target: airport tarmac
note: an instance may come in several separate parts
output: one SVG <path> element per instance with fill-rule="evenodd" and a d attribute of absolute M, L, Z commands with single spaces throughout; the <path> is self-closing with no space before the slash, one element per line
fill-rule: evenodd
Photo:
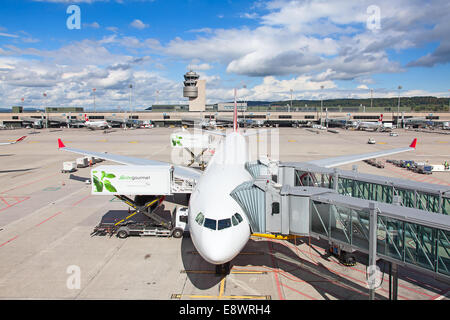
<path fill-rule="evenodd" d="M 231 273 L 225 277 L 215 275 L 213 266 L 205 262 L 196 252 L 189 237 L 182 238 L 132 237 L 123 239 L 89 235 L 105 214 L 113 212 L 127 214 L 127 205 L 110 196 L 91 196 L 91 187 L 84 182 L 90 177 L 90 168 L 81 168 L 71 174 L 61 174 L 63 161 L 74 161 L 79 155 L 57 150 L 57 139 L 61 138 L 67 146 L 165 161 L 170 161 L 172 152 L 168 135 L 177 129 L 166 128 L 125 130 L 116 129 L 109 133 L 79 129 L 53 129 L 35 130 L 25 129 L 0 131 L 0 142 L 15 140 L 22 135 L 29 135 L 24 142 L 0 147 L 0 299 L 270 299 L 279 300 L 368 299 L 365 268 L 366 257 L 358 255 L 358 265 L 351 267 L 342 266 L 335 257 L 326 255 L 326 243 L 300 238 L 288 241 L 251 238 L 243 252 L 231 262 Z M 385 133 L 379 133 L 339 130 L 339 134 L 323 132 L 316 134 L 304 129 L 279 128 L 279 153 L 281 161 L 301 161 L 408 146 L 415 136 L 418 140 L 417 151 L 390 156 L 391 159 L 410 159 L 438 164 L 450 159 L 450 136 L 435 134 L 421 134 L 399 130 L 399 137 L 392 137 Z M 448 299 L 450 284 L 400 266 L 398 296 L 399 300 L 421 300 Z M 358 161 L 358 170 L 362 172 L 441 184 L 450 186 L 450 173 L 434 173 L 430 176 L 416 174 L 387 164 L 383 170 Z M 385 272 L 382 285 L 376 292 L 376 299 L 388 299 L 388 276 Z M 166 201 L 161 210 L 172 211 L 176 205 Z M 373 137 L 377 143 L 373 145 L 366 144 L 369 137 Z M 352 164 L 341 168 L 352 170 Z M 381 271 L 388 271 L 381 262 Z M 79 271 L 80 283 L 75 277 Z M 94 166 L 112 164 L 105 162 Z"/>

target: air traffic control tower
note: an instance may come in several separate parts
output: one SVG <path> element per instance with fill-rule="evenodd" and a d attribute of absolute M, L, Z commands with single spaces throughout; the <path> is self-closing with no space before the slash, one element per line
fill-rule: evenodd
<path fill-rule="evenodd" d="M 183 96 L 189 98 L 189 111 L 205 111 L 206 105 L 206 80 L 199 80 L 199 75 L 191 70 L 184 75 L 185 82 L 184 80 Z"/>

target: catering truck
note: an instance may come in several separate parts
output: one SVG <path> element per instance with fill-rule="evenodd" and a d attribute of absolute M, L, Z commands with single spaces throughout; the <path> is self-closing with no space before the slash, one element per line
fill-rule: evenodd
<path fill-rule="evenodd" d="M 135 166 L 113 165 L 111 166 L 100 166 L 92 170 L 91 169 L 92 195 L 113 195 L 118 199 L 127 204 L 130 208 L 128 214 L 122 218 L 109 221 L 103 221 L 93 230 L 92 235 L 117 234 L 118 237 L 123 238 L 132 235 L 142 235 L 165 236 L 181 237 L 187 229 L 187 217 L 188 213 L 187 209 L 180 208 L 172 213 L 171 218 L 163 217 L 156 213 L 157 208 L 161 205 L 167 195 L 171 195 L 175 192 L 181 193 L 178 185 L 174 184 L 173 171 L 173 167 L 169 165 Z M 142 221 L 143 216 L 148 217 Z M 144 215 L 138 217 L 138 214 Z"/>

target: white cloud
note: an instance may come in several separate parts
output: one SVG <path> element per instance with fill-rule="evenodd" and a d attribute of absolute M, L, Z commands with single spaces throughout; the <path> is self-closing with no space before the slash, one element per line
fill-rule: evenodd
<path fill-rule="evenodd" d="M 134 21 L 130 23 L 130 26 L 134 28 L 139 29 L 141 30 L 146 28 L 150 26 L 144 23 L 140 20 L 139 19 L 135 19 Z"/>
<path fill-rule="evenodd" d="M 83 24 L 83 27 L 92 28 L 96 29 L 100 28 L 100 26 L 98 22 L 94 22 L 89 24 L 87 23 Z"/>

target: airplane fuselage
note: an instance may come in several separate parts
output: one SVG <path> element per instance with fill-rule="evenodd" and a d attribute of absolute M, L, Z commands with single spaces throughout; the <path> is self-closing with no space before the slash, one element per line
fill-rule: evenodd
<path fill-rule="evenodd" d="M 232 132 L 221 141 L 205 172 L 199 180 L 191 196 L 189 206 L 189 222 L 192 241 L 201 256 L 207 261 L 213 264 L 223 264 L 229 262 L 241 251 L 248 241 L 250 236 L 250 228 L 248 220 L 241 207 L 230 195 L 231 191 L 244 182 L 251 180 L 251 176 L 245 168 L 245 164 L 248 160 L 248 150 L 245 137 L 236 132 Z"/>

